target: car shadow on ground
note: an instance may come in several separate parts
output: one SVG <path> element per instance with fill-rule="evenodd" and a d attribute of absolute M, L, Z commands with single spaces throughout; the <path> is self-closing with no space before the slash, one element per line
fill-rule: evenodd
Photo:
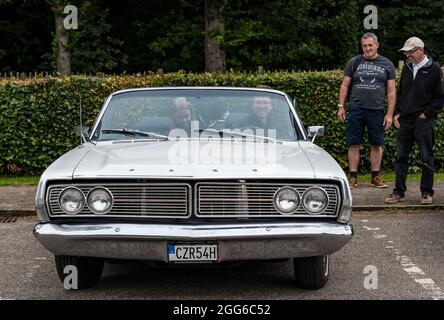
<path fill-rule="evenodd" d="M 124 291 L 129 289 L 138 295 L 143 291 L 145 298 L 166 299 L 176 299 L 180 297 L 170 294 L 174 292 L 186 293 L 190 298 L 197 297 L 209 299 L 224 296 L 228 299 L 264 293 L 264 299 L 268 298 L 266 289 L 295 289 L 293 270 L 291 260 L 282 260 L 274 262 L 257 261 L 240 264 L 214 265 L 179 265 L 167 267 L 152 266 L 141 262 L 119 263 L 106 263 L 104 272 L 96 290 L 105 291 L 118 289 Z"/>

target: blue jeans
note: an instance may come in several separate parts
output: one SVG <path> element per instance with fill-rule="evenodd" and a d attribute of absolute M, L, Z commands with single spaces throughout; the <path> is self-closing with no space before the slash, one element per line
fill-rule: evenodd
<path fill-rule="evenodd" d="M 433 151 L 434 139 L 434 134 L 435 120 L 431 119 L 422 119 L 418 118 L 413 120 L 399 120 L 401 126 L 397 131 L 396 137 L 397 141 L 397 154 L 394 168 L 395 166 L 396 179 L 394 193 L 404 196 L 406 189 L 406 180 L 408 172 L 408 160 L 414 142 L 418 143 L 422 165 L 422 171 L 420 187 L 422 194 L 427 194 L 433 196 L 434 192 L 433 187 L 434 170 L 435 172 Z"/>

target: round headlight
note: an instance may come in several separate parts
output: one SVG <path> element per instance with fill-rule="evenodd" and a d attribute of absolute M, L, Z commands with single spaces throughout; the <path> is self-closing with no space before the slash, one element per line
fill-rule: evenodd
<path fill-rule="evenodd" d="M 67 214 L 75 215 L 82 211 L 84 207 L 85 203 L 85 198 L 83 194 L 80 189 L 73 187 L 68 187 L 62 191 L 59 197 L 59 205 L 63 212 Z"/>
<path fill-rule="evenodd" d="M 107 189 L 102 187 L 98 187 L 90 191 L 88 195 L 87 202 L 88 206 L 93 213 L 98 214 L 104 214 L 108 213 L 111 209 L 113 204 L 113 198 L 111 192 Z"/>
<path fill-rule="evenodd" d="M 276 192 L 274 196 L 274 204 L 276 209 L 280 214 L 287 215 L 294 213 L 297 209 L 299 205 L 300 201 L 298 192 L 294 188 L 288 187 L 283 187 Z"/>
<path fill-rule="evenodd" d="M 305 209 L 310 214 L 318 214 L 325 210 L 328 204 L 328 196 L 326 192 L 322 189 L 317 187 L 308 188 L 304 193 L 302 200 L 303 205 Z"/>

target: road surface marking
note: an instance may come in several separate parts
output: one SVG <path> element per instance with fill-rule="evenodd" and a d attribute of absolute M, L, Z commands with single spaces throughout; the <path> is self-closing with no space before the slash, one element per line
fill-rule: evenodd
<path fill-rule="evenodd" d="M 414 281 L 422 286 L 433 300 L 444 300 L 444 293 L 441 288 L 437 285 L 433 279 L 429 278 L 423 278 L 427 274 L 416 265 L 410 257 L 403 255 L 401 251 L 393 246 L 394 242 L 390 240 L 386 240 L 386 244 L 391 244 L 384 247 L 393 250 L 395 254 L 396 259 L 400 264 L 403 269 Z M 373 237 L 378 240 L 385 239 L 388 235 L 378 234 L 373 232 Z M 381 231 L 379 227 L 374 227 L 363 226 L 363 228 L 369 231 Z"/>

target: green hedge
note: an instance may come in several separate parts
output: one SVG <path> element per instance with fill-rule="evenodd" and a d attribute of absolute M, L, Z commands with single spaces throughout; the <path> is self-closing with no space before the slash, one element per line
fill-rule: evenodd
<path fill-rule="evenodd" d="M 84 112 L 84 125 L 91 126 L 101 107 L 105 98 L 112 92 L 123 88 L 170 86 L 221 86 L 254 87 L 260 84 L 267 84 L 273 88 L 287 92 L 291 97 L 296 97 L 305 125 L 323 125 L 327 128 L 325 136 L 319 138 L 315 141 L 325 149 L 347 170 L 347 146 L 345 142 L 345 125 L 337 120 L 336 113 L 337 98 L 342 76 L 341 71 L 327 71 L 329 72 L 267 73 L 263 75 L 246 73 L 205 74 L 196 74 L 174 73 L 162 75 L 152 74 L 145 76 L 120 76 L 104 78 L 76 76 L 64 78 L 38 78 L 28 81 L 0 80 L 0 172 L 8 174 L 39 174 L 54 160 L 79 143 L 79 138 L 73 133 L 73 127 L 79 123 L 79 102 L 81 98 Z M 394 128 L 387 132 L 383 166 L 384 170 L 392 170 L 395 151 Z M 437 169 L 443 169 L 444 155 L 442 144 L 444 131 L 442 119 L 437 122 L 435 155 Z M 362 162 L 361 171 L 369 171 L 369 146 L 365 144 L 362 151 Z M 412 170 L 420 169 L 419 151 L 415 147 L 411 161 Z"/>

